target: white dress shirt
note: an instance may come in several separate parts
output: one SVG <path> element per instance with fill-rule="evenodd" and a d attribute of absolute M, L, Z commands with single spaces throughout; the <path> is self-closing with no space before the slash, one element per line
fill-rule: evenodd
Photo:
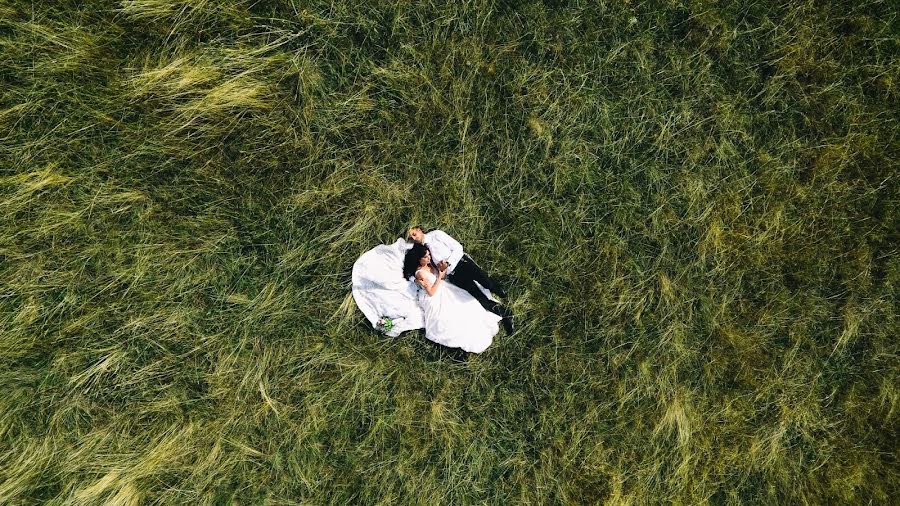
<path fill-rule="evenodd" d="M 443 260 L 448 262 L 447 274 L 452 274 L 464 253 L 462 245 L 448 234 L 440 230 L 434 230 L 425 234 L 424 243 L 431 253 L 432 261 L 436 264 Z"/>

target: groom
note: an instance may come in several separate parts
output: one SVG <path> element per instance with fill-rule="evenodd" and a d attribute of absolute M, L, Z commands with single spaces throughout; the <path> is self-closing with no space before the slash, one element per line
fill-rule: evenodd
<path fill-rule="evenodd" d="M 512 312 L 504 306 L 488 298 L 476 285 L 476 281 L 487 289 L 505 299 L 507 294 L 494 279 L 490 278 L 468 255 L 464 253 L 462 245 L 452 237 L 440 230 L 433 230 L 426 233 L 419 225 L 409 229 L 408 236 L 415 242 L 424 245 L 430 251 L 432 260 L 439 269 L 447 272 L 447 280 L 471 294 L 485 309 L 502 317 L 502 323 L 507 334 L 512 334 L 514 330 Z"/>

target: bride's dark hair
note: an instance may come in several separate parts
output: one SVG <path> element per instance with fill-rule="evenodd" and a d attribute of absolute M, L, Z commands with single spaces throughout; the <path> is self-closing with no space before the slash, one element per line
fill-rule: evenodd
<path fill-rule="evenodd" d="M 404 279 L 408 279 L 413 276 L 418 269 L 420 260 L 425 256 L 428 250 L 423 244 L 415 243 L 410 250 L 407 251 L 404 258 L 403 271 Z"/>

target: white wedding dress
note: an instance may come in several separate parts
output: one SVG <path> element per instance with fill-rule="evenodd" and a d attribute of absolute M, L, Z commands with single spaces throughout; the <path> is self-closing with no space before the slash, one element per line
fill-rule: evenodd
<path fill-rule="evenodd" d="M 465 290 L 454 285 L 444 279 L 433 296 L 429 296 L 424 288 L 419 287 L 418 300 L 424 312 L 426 338 L 441 345 L 460 348 L 468 352 L 481 353 L 492 344 L 493 336 L 498 333 L 500 316 L 483 308 L 481 304 Z M 430 269 L 422 272 L 433 284 L 436 280 L 436 276 Z"/>

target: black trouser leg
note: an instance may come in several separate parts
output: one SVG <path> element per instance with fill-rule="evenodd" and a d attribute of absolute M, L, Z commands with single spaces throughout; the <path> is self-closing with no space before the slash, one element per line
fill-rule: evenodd
<path fill-rule="evenodd" d="M 454 273 L 458 273 L 461 267 L 471 279 L 476 281 L 490 291 L 496 293 L 503 293 L 503 291 L 497 282 L 481 269 L 468 255 L 464 255 L 458 264 Z"/>
<path fill-rule="evenodd" d="M 470 272 L 465 267 L 461 273 L 459 267 L 463 264 L 460 262 L 453 274 L 448 277 L 447 280 L 471 294 L 485 309 L 502 317 L 507 317 L 508 313 L 507 309 L 500 304 L 488 298 L 479 288 L 472 277 Z"/>

